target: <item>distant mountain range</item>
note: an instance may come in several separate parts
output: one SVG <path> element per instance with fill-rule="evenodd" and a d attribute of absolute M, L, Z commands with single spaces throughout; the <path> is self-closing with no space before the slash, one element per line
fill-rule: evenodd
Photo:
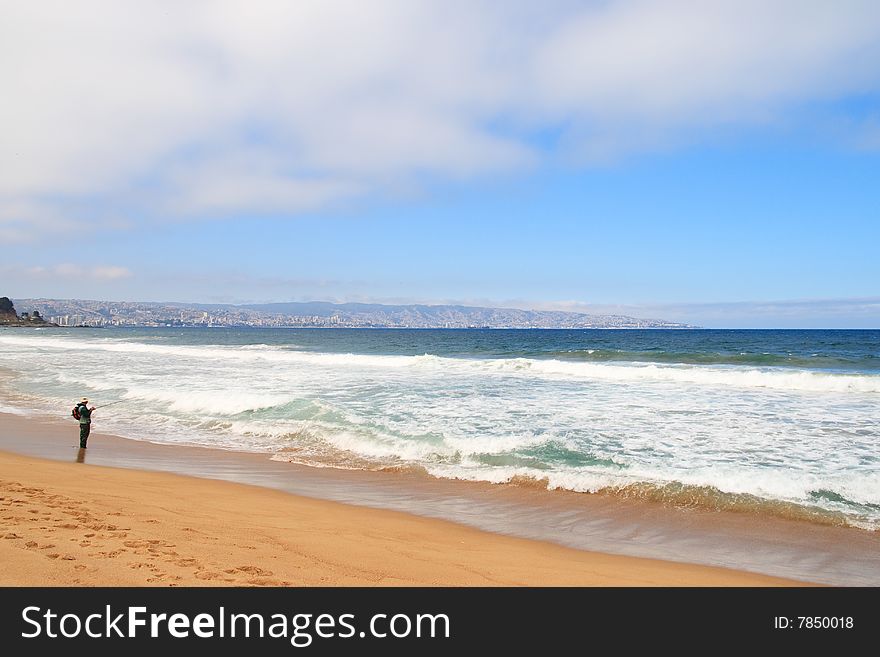
<path fill-rule="evenodd" d="M 643 319 L 620 315 L 604 315 L 554 311 L 540 311 L 509 308 L 496 308 L 456 305 L 430 305 L 418 304 L 396 305 L 356 303 L 304 302 L 252 304 L 240 306 L 266 313 L 300 316 L 307 315 L 323 317 L 339 316 L 346 319 L 389 326 L 418 326 L 442 328 L 447 325 L 457 326 L 523 328 L 527 327 L 548 328 L 580 328 L 584 327 L 625 328 L 638 327 L 687 328 L 687 325 L 658 319 Z"/>
<path fill-rule="evenodd" d="M 227 304 L 207 304 L 41 299 L 16 299 L 15 304 L 24 311 L 38 311 L 49 320 L 63 326 L 205 326 L 312 327 L 465 328 L 694 328 L 688 325 L 660 319 L 646 319 L 620 315 L 604 315 L 555 311 L 545 311 L 454 305 L 431 305 L 417 304 L 395 305 L 357 303 L 299 302 L 237 305 Z"/>

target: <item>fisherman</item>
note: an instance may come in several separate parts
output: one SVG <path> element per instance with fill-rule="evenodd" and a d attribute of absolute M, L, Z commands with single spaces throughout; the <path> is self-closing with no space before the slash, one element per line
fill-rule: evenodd
<path fill-rule="evenodd" d="M 93 405 L 90 409 L 88 406 L 89 401 L 87 397 L 83 397 L 77 407 L 79 417 L 80 431 L 80 449 L 87 449 L 87 441 L 90 433 L 91 415 L 95 408 Z"/>

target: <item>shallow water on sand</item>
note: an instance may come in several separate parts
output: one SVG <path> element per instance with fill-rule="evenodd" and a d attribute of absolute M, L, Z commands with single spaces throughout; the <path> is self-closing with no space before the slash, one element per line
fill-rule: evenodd
<path fill-rule="evenodd" d="M 733 511 L 673 507 L 655 502 L 604 495 L 588 495 L 524 487 L 440 480 L 414 472 L 382 472 L 317 468 L 270 460 L 265 454 L 148 443 L 94 432 L 85 455 L 78 448 L 78 435 L 74 423 L 31 415 L 0 414 L 0 449 L 64 461 L 171 472 L 262 486 L 302 495 L 444 519 L 503 534 L 548 541 L 580 549 L 726 567 L 832 585 L 880 586 L 880 533 Z"/>

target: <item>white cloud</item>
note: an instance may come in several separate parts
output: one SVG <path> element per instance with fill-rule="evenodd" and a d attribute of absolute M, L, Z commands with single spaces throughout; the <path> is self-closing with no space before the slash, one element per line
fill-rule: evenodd
<path fill-rule="evenodd" d="M 877 53 L 880 11 L 876 3 L 779 1 L 696 2 L 692 0 L 612 3 L 601 10 L 585 10 L 561 27 L 537 52 L 535 78 L 542 92 L 538 96 L 549 111 L 657 123 L 696 120 L 702 122 L 748 118 L 750 114 L 758 116 L 789 100 L 822 98 L 870 87 L 878 82 L 877 62 L 862 57 L 868 52 Z"/>
<path fill-rule="evenodd" d="M 452 177 L 491 174 L 534 165 L 548 155 L 528 137 L 538 131 L 565 128 L 562 149 L 601 158 L 675 143 L 716 126 L 785 121 L 792 106 L 880 89 L 880 4 L 872 1 L 806 2 L 753 0 L 571 3 L 420 2 L 376 0 L 369 3 L 300 1 L 144 2 L 45 1 L 0 3 L 0 227 L 6 238 L 22 240 L 34 232 L 56 235 L 70 225 L 93 224 L 121 214 L 204 216 L 233 212 L 298 212 L 387 191 L 425 174 Z"/>
<path fill-rule="evenodd" d="M 265 149 L 240 148 L 216 154 L 197 163 L 182 163 L 170 165 L 165 173 L 167 185 L 164 209 L 169 214 L 184 215 L 241 211 L 261 212 L 284 211 L 292 212 L 312 210 L 331 202 L 343 200 L 363 192 L 365 186 L 355 178 L 323 176 L 287 176 L 283 158 Z"/>
<path fill-rule="evenodd" d="M 87 270 L 87 274 L 99 280 L 113 280 L 131 277 L 133 275 L 131 271 L 125 267 L 115 266 L 98 266 Z"/>
<path fill-rule="evenodd" d="M 38 266 L 18 267 L 6 266 L 2 270 L 5 276 L 13 277 L 18 280 L 65 280 L 76 279 L 94 281 L 113 281 L 132 277 L 133 273 L 125 267 L 108 265 L 89 266 L 67 263 L 62 263 L 51 266 Z"/>

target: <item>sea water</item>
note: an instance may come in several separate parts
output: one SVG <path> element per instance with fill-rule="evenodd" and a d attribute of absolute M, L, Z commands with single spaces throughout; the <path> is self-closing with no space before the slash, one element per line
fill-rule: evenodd
<path fill-rule="evenodd" d="M 96 428 L 135 439 L 269 453 L 272 458 L 321 467 L 380 470 L 418 469 L 438 478 L 473 480 L 659 500 L 672 505 L 738 509 L 876 530 L 880 525 L 880 331 L 803 330 L 507 330 L 191 329 L 0 329 L 0 383 L 7 410 L 65 416 L 84 394 L 96 405 L 122 402 L 95 412 Z"/>

